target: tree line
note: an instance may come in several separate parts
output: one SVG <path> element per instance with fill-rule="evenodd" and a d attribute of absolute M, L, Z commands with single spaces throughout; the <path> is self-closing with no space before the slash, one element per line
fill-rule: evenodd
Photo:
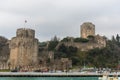
<path fill-rule="evenodd" d="M 54 57 L 57 59 L 64 58 L 62 57 L 67 58 L 68 58 L 72 60 L 72 62 L 73 66 L 77 66 L 82 67 L 84 66 L 84 64 L 88 67 L 98 67 L 96 68 L 102 67 L 117 68 L 117 67 L 120 63 L 119 64 L 120 58 L 120 38 L 118 34 L 116 36 L 112 36 L 112 39 L 107 39 L 106 42 L 106 47 L 99 49 L 101 48 L 96 48 L 86 51 L 80 51 L 77 47 L 73 46 L 66 46 L 65 44 L 61 44 L 57 50 L 55 48 L 59 43 L 65 41 L 65 42 L 69 42 L 70 40 L 66 38 L 63 38 L 65 39 L 58 41 L 60 40 L 57 40 L 56 36 L 55 39 L 51 40 L 49 43 L 48 47 L 48 51 L 53 51 L 54 53 Z M 79 41 L 82 42 L 83 40 L 83 42 L 86 40 L 79 38 L 81 39 L 77 38 L 75 39 L 74 40 L 74 41 L 79 42 Z"/>

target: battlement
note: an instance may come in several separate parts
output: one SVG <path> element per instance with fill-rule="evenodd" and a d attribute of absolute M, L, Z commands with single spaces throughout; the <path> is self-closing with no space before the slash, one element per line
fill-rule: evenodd
<path fill-rule="evenodd" d="M 19 37 L 26 37 L 35 38 L 35 30 L 27 28 L 19 28 L 18 30 L 17 28 L 16 36 Z"/>
<path fill-rule="evenodd" d="M 90 22 L 85 22 L 81 25 L 89 26 L 87 25 L 91 26 L 90 25 L 96 26 Z"/>

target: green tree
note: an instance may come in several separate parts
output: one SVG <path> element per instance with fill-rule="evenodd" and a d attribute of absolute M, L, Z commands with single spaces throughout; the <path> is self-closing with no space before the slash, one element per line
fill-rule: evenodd
<path fill-rule="evenodd" d="M 67 38 L 64 38 L 60 41 L 63 42 L 69 42 L 70 40 L 70 39 L 66 37 Z"/>
<path fill-rule="evenodd" d="M 114 36 L 112 36 L 112 42 L 116 42 L 116 40 Z"/>
<path fill-rule="evenodd" d="M 117 33 L 116 40 L 118 42 L 120 42 L 119 38 L 120 40 L 120 38 L 118 34 Z"/>
<path fill-rule="evenodd" d="M 88 39 L 82 38 L 76 38 L 75 37 L 74 42 L 80 42 L 85 43 L 89 41 Z"/>
<path fill-rule="evenodd" d="M 54 51 L 59 42 L 57 41 L 50 41 L 48 47 L 48 51 Z"/>

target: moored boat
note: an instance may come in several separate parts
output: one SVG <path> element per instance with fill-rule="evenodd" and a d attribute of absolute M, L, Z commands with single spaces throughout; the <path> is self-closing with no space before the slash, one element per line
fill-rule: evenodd
<path fill-rule="evenodd" d="M 98 80 L 120 80 L 118 77 L 118 75 L 114 75 L 111 77 L 108 75 L 103 75 L 101 78 L 100 76 Z"/>

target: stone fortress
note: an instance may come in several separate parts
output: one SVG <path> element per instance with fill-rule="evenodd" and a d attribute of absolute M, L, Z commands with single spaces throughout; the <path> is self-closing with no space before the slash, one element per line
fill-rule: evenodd
<path fill-rule="evenodd" d="M 88 49 L 99 48 L 107 47 L 106 46 L 106 41 L 105 37 L 101 36 L 98 34 L 96 36 L 95 31 L 95 25 L 90 22 L 86 22 L 82 24 L 81 27 L 81 38 L 84 38 L 89 39 L 89 37 L 93 37 L 92 41 L 93 43 L 89 45 L 88 43 Z M 90 43 L 91 43 L 91 42 L 90 41 Z M 87 46 L 86 45 L 86 47 L 87 47 Z"/>
<path fill-rule="evenodd" d="M 14 37 L 10 40 L 9 40 L 7 44 L 9 47 L 8 52 L 9 56 L 5 57 L 3 55 L 0 61 L 4 61 L 4 63 L 2 62 L 0 62 L 0 69 L 11 69 L 11 70 L 16 68 L 16 67 L 20 69 L 20 68 L 24 70 L 32 71 L 38 69 L 44 69 L 48 68 L 49 69 L 53 69 L 57 68 L 58 69 L 62 68 L 63 70 L 66 69 L 66 62 L 67 64 L 67 65 L 72 66 L 72 61 L 67 58 L 62 58 L 59 60 L 54 60 L 54 52 L 49 52 L 48 50 L 48 46 L 49 42 L 47 42 L 47 46 L 45 46 L 44 50 L 41 52 L 39 51 L 40 47 L 39 48 L 39 43 L 38 39 L 35 38 L 35 30 L 30 29 L 26 28 L 19 28 L 21 29 L 17 29 L 16 36 L 17 37 Z M 67 46 L 73 46 L 78 48 L 79 50 L 84 51 L 85 51 L 96 48 L 101 48 L 106 47 L 106 40 L 103 36 L 97 35 L 95 33 L 95 25 L 90 22 L 86 22 L 81 25 L 81 33 L 80 31 L 81 37 L 78 38 L 90 39 L 88 40 L 90 41 L 86 43 L 78 42 L 74 42 L 74 38 L 70 37 L 67 37 L 71 40 L 68 42 L 59 42 L 57 46 L 56 45 L 56 50 L 61 44 L 65 44 Z M 47 63 L 49 60 L 50 64 L 48 65 Z M 92 39 L 88 38 L 91 37 L 92 37 Z M 5 43 L 6 44 L 7 40 Z"/>
<path fill-rule="evenodd" d="M 58 48 L 61 44 L 65 44 L 67 46 L 72 46 L 76 47 L 80 50 L 83 51 L 87 51 L 91 49 L 97 48 L 101 48 L 106 47 L 106 40 L 102 35 L 101 37 L 98 33 L 96 36 L 95 31 L 95 25 L 90 22 L 87 22 L 83 23 L 80 27 L 80 36 L 81 34 L 80 38 L 87 39 L 90 41 L 86 43 L 78 42 L 74 42 L 74 38 L 72 37 L 66 37 L 71 41 L 67 42 L 63 42 L 59 43 L 57 47 L 56 48 L 57 50 Z"/>
<path fill-rule="evenodd" d="M 10 56 L 9 63 L 12 68 L 14 68 L 20 66 L 24 66 L 37 65 L 38 63 L 38 57 L 37 59 L 38 55 L 38 39 L 35 38 L 35 31 L 31 29 L 21 28 L 22 29 L 18 29 L 16 33 L 16 37 L 13 37 L 10 41 L 9 45 L 10 51 Z"/>

